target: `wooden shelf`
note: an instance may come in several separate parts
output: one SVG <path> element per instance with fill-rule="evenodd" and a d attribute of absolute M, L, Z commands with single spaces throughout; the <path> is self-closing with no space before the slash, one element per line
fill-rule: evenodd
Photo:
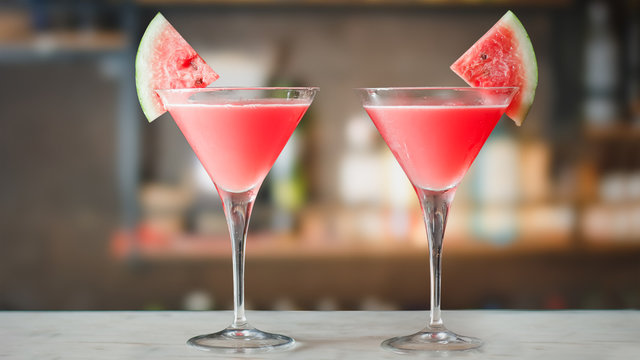
<path fill-rule="evenodd" d="M 591 141 L 604 142 L 611 141 L 615 142 L 624 141 L 640 141 L 640 126 L 636 126 L 619 124 L 603 127 L 598 127 L 588 126 L 584 128 L 584 134 L 586 139 Z"/>
<path fill-rule="evenodd" d="M 409 6 L 416 7 L 443 6 L 464 6 L 468 7 L 477 6 L 524 6 L 547 7 L 564 7 L 572 4 L 573 0 L 486 0 L 482 1 L 476 0 L 300 0 L 296 1 L 286 0 L 187 0 L 183 1 L 173 0 L 136 0 L 136 4 L 147 6 L 180 5 L 203 5 L 264 6 L 322 6 L 326 7 L 347 6 L 386 7 L 392 6 L 395 7 L 405 7 Z"/>
<path fill-rule="evenodd" d="M 416 244 L 406 240 L 387 240 L 380 242 L 352 239 L 348 241 L 328 240 L 322 244 L 307 243 L 290 234 L 254 233 L 248 235 L 247 248 L 247 257 L 254 259 L 274 260 L 293 259 L 317 259 L 378 258 L 396 259 L 403 258 L 426 258 L 428 251 L 425 238 L 424 244 Z M 228 260 L 231 256 L 230 242 L 227 236 L 203 236 L 184 234 L 168 237 L 158 237 L 140 236 L 119 230 L 111 239 L 111 254 L 117 259 L 125 259 L 132 256 L 151 261 L 199 260 L 216 259 Z M 640 242 L 589 242 L 579 246 L 567 239 L 542 239 L 538 237 L 518 238 L 514 243 L 502 246 L 485 243 L 472 239 L 445 238 L 444 252 L 449 256 L 464 257 L 503 257 L 536 256 L 546 254 L 640 252 Z"/>
<path fill-rule="evenodd" d="M 121 52 L 126 48 L 126 37 L 124 33 L 119 31 L 51 31 L 53 32 L 33 33 L 27 33 L 20 36 L 9 39 L 0 39 L 0 60 L 23 59 L 29 60 L 58 55 L 99 54 Z"/>
<path fill-rule="evenodd" d="M 344 243 L 306 244 L 286 234 L 250 234 L 246 251 L 246 265 L 247 300 L 257 309 L 274 309 L 281 298 L 296 308 L 313 310 L 326 298 L 340 309 L 358 309 L 369 297 L 402 309 L 422 309 L 428 302 L 428 251 L 426 246 L 399 244 Z M 445 302 L 448 309 L 479 307 L 487 305 L 509 308 L 542 308 L 548 306 L 549 298 L 561 298 L 566 306 L 577 308 L 604 306 L 609 302 L 593 304 L 586 302 L 593 291 L 606 293 L 624 293 L 636 287 L 640 253 L 640 243 L 633 246 L 535 246 L 534 238 L 515 245 L 500 247 L 479 243 L 464 243 L 456 239 L 446 239 L 443 265 Z M 214 295 L 218 304 L 231 304 L 232 298 L 231 284 L 232 274 L 230 244 L 228 238 L 220 236 L 215 238 L 182 236 L 180 241 L 160 247 L 139 247 L 135 254 L 112 251 L 117 261 L 135 262 L 144 268 L 153 267 L 156 271 L 145 279 L 147 288 L 172 289 L 172 293 L 201 288 Z M 114 237 L 113 245 L 123 241 L 136 241 L 122 233 Z M 216 274 L 180 278 L 178 273 Z M 126 251 L 128 247 L 112 246 L 113 250 Z M 167 287 L 167 281 L 173 281 L 173 287 Z M 611 278 L 603 274 L 618 274 Z"/>

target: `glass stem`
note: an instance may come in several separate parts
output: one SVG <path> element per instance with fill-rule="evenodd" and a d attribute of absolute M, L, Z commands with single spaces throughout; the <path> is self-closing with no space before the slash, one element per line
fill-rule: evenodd
<path fill-rule="evenodd" d="M 246 236 L 252 209 L 256 198 L 257 190 L 251 190 L 241 193 L 233 193 L 218 189 L 223 204 L 226 217 L 231 238 L 232 252 L 234 299 L 234 321 L 231 326 L 234 328 L 246 328 L 248 325 L 245 314 L 244 299 L 244 278 L 245 250 Z"/>
<path fill-rule="evenodd" d="M 446 226 L 448 212 L 456 191 L 456 187 L 443 191 L 433 191 L 422 189 L 415 187 L 416 191 L 418 195 L 423 213 L 427 234 L 429 248 L 430 264 L 430 318 L 428 328 L 444 328 L 441 316 L 441 262 L 443 238 Z"/>

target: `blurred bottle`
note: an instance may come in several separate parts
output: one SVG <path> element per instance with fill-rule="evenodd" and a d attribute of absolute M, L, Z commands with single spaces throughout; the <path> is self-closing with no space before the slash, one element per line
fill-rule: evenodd
<path fill-rule="evenodd" d="M 349 206 L 373 206 L 380 205 L 383 201 L 384 195 L 381 191 L 384 179 L 380 176 L 386 170 L 383 157 L 377 147 L 375 127 L 363 112 L 359 112 L 345 119 L 345 147 L 340 160 L 339 188 L 342 200 Z"/>
<path fill-rule="evenodd" d="M 311 107 L 300 122 L 272 168 L 267 182 L 268 194 L 276 210 L 272 218 L 273 228 L 277 230 L 290 230 L 298 224 L 298 214 L 306 202 L 308 190 L 308 184 L 304 158 L 304 152 L 307 134 L 306 123 L 312 120 Z M 280 87 L 293 87 L 301 85 L 290 73 L 291 39 L 284 39 L 279 43 L 274 66 L 269 82 L 269 86 Z"/>
<path fill-rule="evenodd" d="M 640 127 L 640 2 L 636 1 L 629 1 L 629 9 L 630 19 L 627 31 L 628 71 L 628 80 L 627 87 L 628 95 L 627 99 L 629 107 L 631 121 L 634 126 Z"/>
<path fill-rule="evenodd" d="M 602 127 L 613 125 L 619 115 L 619 107 L 616 96 L 619 85 L 618 67 L 619 63 L 619 46 L 612 27 L 609 4 L 602 1 L 593 1 L 588 4 L 587 13 L 587 32 L 584 57 L 584 83 L 586 92 L 583 108 L 585 118 L 589 126 Z"/>
<path fill-rule="evenodd" d="M 210 310 L 214 309 L 215 303 L 214 299 L 207 291 L 201 290 L 195 290 L 186 294 L 183 299 L 183 309 L 189 311 L 203 311 Z"/>
<path fill-rule="evenodd" d="M 565 295 L 559 293 L 555 293 L 547 296 L 544 300 L 544 309 L 551 310 L 561 310 L 569 308 L 567 299 Z"/>
<path fill-rule="evenodd" d="M 498 124 L 481 151 L 472 166 L 475 168 L 472 174 L 473 188 L 473 198 L 477 208 L 470 219 L 475 238 L 495 244 L 505 245 L 515 240 L 518 233 L 517 208 L 520 195 L 520 143 L 505 133 L 502 123 Z"/>
<path fill-rule="evenodd" d="M 629 218 L 629 238 L 636 242 L 640 242 L 640 152 L 637 151 L 638 144 L 636 142 L 634 149 L 632 149 L 630 173 L 628 174 L 627 189 L 629 204 L 628 214 Z M 636 116 L 640 117 L 640 113 Z M 640 121 L 640 119 L 636 119 L 636 121 Z"/>
<path fill-rule="evenodd" d="M 391 172 L 392 168 L 399 167 L 392 154 L 378 142 L 379 137 L 374 125 L 362 110 L 347 117 L 344 121 L 344 147 L 339 160 L 338 187 L 341 201 L 350 217 L 340 216 L 340 236 L 344 238 L 356 238 L 371 241 L 383 241 L 389 238 L 389 232 L 403 238 L 407 234 L 408 226 L 406 219 L 406 210 L 399 209 L 397 202 L 403 200 L 395 194 L 403 189 L 396 187 L 397 172 Z M 388 207 L 391 212 L 388 214 L 381 209 Z"/>

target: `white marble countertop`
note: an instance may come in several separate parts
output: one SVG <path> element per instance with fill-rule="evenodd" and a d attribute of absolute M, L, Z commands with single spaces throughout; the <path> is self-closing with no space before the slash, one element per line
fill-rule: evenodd
<path fill-rule="evenodd" d="M 220 330 L 231 321 L 232 313 L 227 311 L 208 312 L 0 312 L 0 358 L 15 359 L 192 359 L 215 358 L 274 359 L 389 359 L 442 357 L 480 359 L 640 359 L 640 311 L 445 311 L 443 317 L 447 326 L 455 332 L 482 338 L 486 343 L 480 350 L 460 353 L 429 353 L 417 355 L 400 355 L 383 350 L 378 344 L 389 337 L 412 333 L 423 328 L 428 315 L 427 311 L 403 312 L 395 311 L 383 312 L 360 311 L 348 312 L 276 312 L 248 311 L 248 318 L 253 325 L 263 330 L 282 333 L 294 337 L 297 343 L 293 350 L 256 355 L 221 355 L 200 351 L 187 346 L 184 342 L 191 336 Z"/>

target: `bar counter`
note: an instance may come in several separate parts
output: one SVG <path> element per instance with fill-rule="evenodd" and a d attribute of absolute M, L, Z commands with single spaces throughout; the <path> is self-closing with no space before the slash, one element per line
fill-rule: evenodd
<path fill-rule="evenodd" d="M 640 359 L 640 311 L 633 310 L 617 311 L 532 311 L 477 310 L 473 311 L 444 311 L 443 316 L 446 326 L 458 333 L 482 338 L 486 343 L 481 349 L 464 352 L 436 353 L 425 353 L 417 355 L 400 355 L 382 349 L 379 343 L 390 337 L 409 334 L 423 328 L 428 316 L 428 311 L 342 311 L 332 312 L 310 311 L 249 311 L 247 315 L 250 322 L 262 330 L 290 335 L 296 339 L 296 346 L 290 350 L 261 354 L 216 354 L 197 350 L 186 345 L 185 341 L 191 336 L 217 331 L 228 325 L 232 318 L 232 312 L 226 311 L 189 312 L 172 311 L 146 312 L 95 311 L 49 312 L 0 312 L 0 358 L 16 359 L 167 359 L 241 358 L 250 359 L 373 359 L 432 358 L 437 357 L 483 359 Z"/>

